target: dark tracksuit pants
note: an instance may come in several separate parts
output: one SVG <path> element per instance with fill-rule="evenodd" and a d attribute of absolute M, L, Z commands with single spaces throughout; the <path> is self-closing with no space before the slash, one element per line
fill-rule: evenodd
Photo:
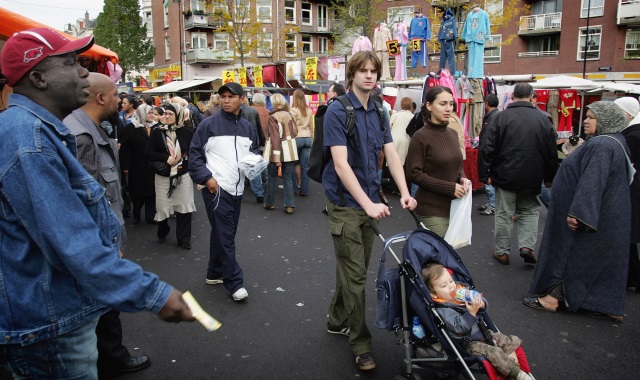
<path fill-rule="evenodd" d="M 111 378 L 110 374 L 114 369 L 127 363 L 131 356 L 127 348 L 122 345 L 122 328 L 121 321 L 119 317 L 120 311 L 112 309 L 100 317 L 96 329 L 98 356 L 98 361 L 97 366 L 99 379 L 107 379 Z"/>
<path fill-rule="evenodd" d="M 243 286 L 243 272 L 240 266 L 236 260 L 235 251 L 235 238 L 240 215 L 242 196 L 234 196 L 219 188 L 219 196 L 213 194 L 205 189 L 202 190 L 204 203 L 211 227 L 210 240 L 210 257 L 207 272 L 207 277 L 212 279 L 222 276 L 224 287 L 232 294 Z"/>

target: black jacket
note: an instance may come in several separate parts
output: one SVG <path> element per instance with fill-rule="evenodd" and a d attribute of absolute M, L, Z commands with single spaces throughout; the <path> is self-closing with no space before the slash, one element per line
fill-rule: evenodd
<path fill-rule="evenodd" d="M 166 162 L 169 156 L 169 153 L 166 146 L 166 131 L 156 127 L 151 133 L 147 146 L 144 152 L 144 158 L 148 161 L 157 161 Z M 176 138 L 180 145 L 183 161 L 178 170 L 178 175 L 188 174 L 189 152 L 190 146 L 193 135 L 193 130 L 183 127 L 176 129 Z"/>
<path fill-rule="evenodd" d="M 525 101 L 519 101 L 510 104 L 505 110 L 497 114 L 494 121 L 487 126 L 480 141 L 478 164 L 480 180 L 485 183 L 491 178 L 492 184 L 501 188 L 523 194 L 532 195 L 539 195 L 542 182 L 551 182 L 556 172 L 558 164 L 555 134 L 553 126 L 547 117 L 530 103 Z"/>

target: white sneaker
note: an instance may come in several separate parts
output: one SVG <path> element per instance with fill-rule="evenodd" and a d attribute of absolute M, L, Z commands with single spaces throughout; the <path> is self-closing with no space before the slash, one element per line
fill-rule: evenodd
<path fill-rule="evenodd" d="M 248 293 L 246 289 L 242 287 L 235 292 L 234 292 L 232 296 L 235 301 L 240 301 L 245 299 L 248 297 Z"/>

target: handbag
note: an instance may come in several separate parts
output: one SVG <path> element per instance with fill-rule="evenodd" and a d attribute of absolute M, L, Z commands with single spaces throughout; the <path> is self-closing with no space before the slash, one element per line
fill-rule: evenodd
<path fill-rule="evenodd" d="M 290 136 L 293 132 L 291 126 L 288 134 L 282 125 L 282 123 L 278 122 L 278 127 L 281 132 L 281 138 L 282 162 L 291 162 L 299 160 L 296 139 Z M 286 139 L 282 140 L 282 137 L 286 137 Z"/>
<path fill-rule="evenodd" d="M 151 161 L 150 160 L 149 165 L 155 173 L 161 176 L 168 177 L 170 176 L 171 168 L 171 167 L 167 162 L 159 161 Z"/>

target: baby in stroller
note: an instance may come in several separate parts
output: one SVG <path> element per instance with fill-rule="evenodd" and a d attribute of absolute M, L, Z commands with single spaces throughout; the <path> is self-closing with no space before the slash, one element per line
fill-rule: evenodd
<path fill-rule="evenodd" d="M 461 302 L 456 300 L 455 295 L 457 289 L 465 286 L 455 283 L 447 268 L 440 264 L 430 263 L 422 267 L 422 277 L 436 306 L 436 311 L 445 323 L 447 332 L 452 339 L 456 341 L 472 355 L 482 355 L 495 367 L 500 374 L 510 379 L 523 380 L 529 380 L 533 379 L 528 374 L 520 369 L 515 351 L 521 345 L 521 339 L 513 335 L 509 336 L 489 330 L 484 323 L 476 317 L 477 313 L 487 308 L 486 300 L 479 296 L 472 298 L 470 302 Z M 493 344 L 487 343 L 492 340 Z"/>

